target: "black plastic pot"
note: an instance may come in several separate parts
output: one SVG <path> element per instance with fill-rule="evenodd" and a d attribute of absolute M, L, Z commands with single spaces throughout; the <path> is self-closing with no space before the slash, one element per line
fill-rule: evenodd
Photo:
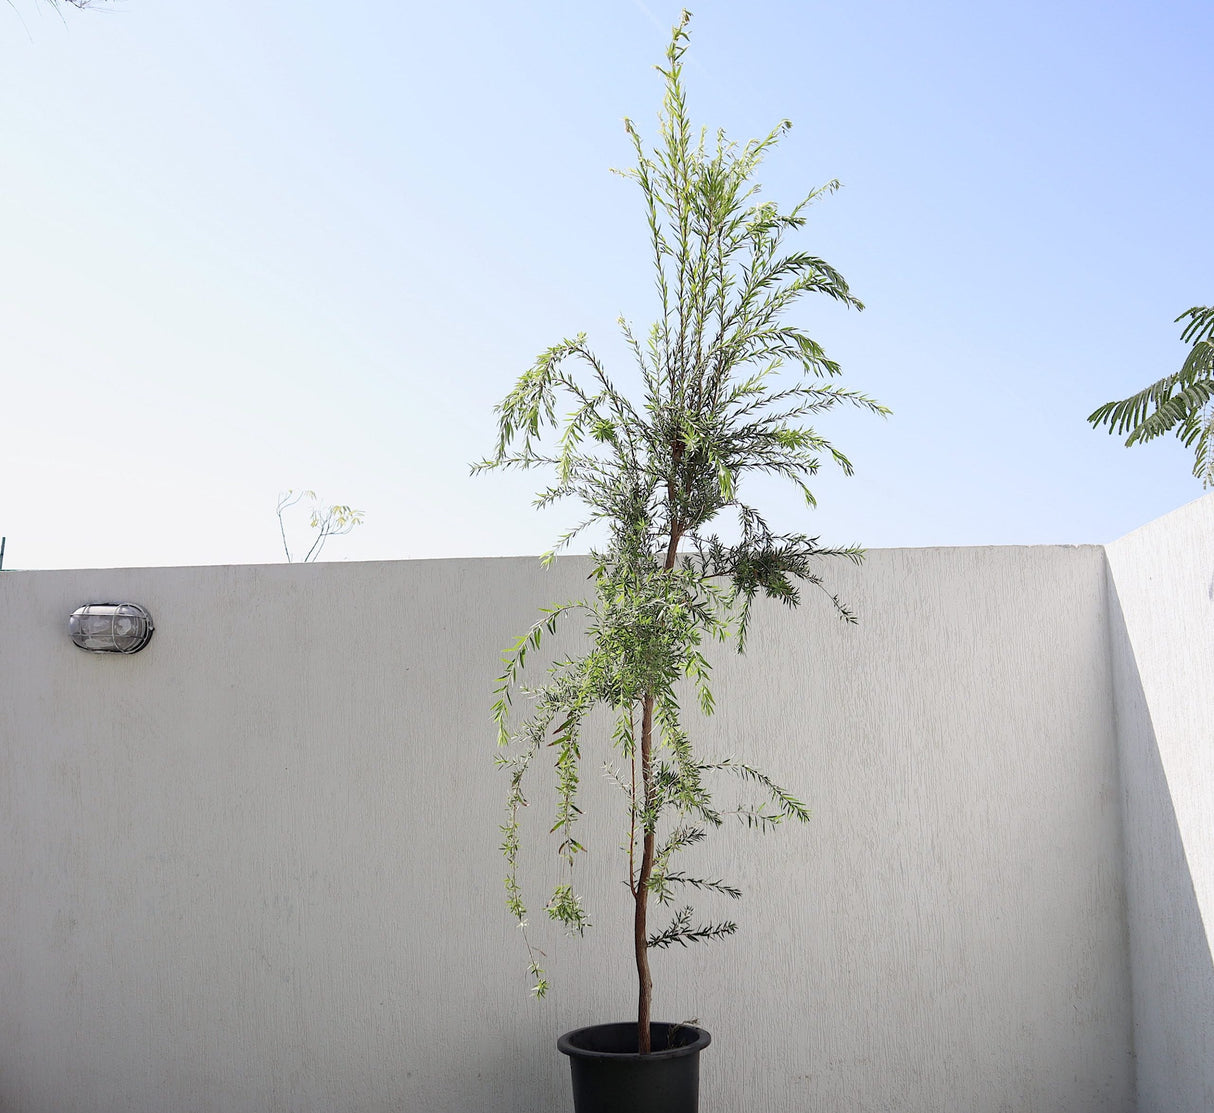
<path fill-rule="evenodd" d="M 637 1023 L 629 1022 L 591 1026 L 569 1032 L 558 1039 L 558 1049 L 570 1058 L 575 1113 L 698 1113 L 699 1053 L 710 1044 L 709 1032 L 694 1026 L 651 1023 L 651 1053 L 641 1056 L 637 1051 Z M 667 1046 L 673 1033 L 674 1047 Z"/>

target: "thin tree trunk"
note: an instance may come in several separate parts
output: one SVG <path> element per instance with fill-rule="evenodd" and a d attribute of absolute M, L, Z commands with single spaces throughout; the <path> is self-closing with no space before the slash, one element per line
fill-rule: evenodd
<path fill-rule="evenodd" d="M 653 798 L 652 769 L 654 696 L 647 693 L 642 702 L 641 745 L 641 764 L 644 801 L 645 829 L 641 864 L 635 891 L 634 930 L 634 947 L 638 981 L 638 1018 L 637 1044 L 639 1054 L 651 1053 L 651 1015 L 652 981 L 648 958 L 647 923 L 648 884 L 652 873 L 655 849 L 655 833 L 652 814 Z M 668 572 L 674 567 L 681 530 L 676 526 L 671 531 L 664 569 Z M 681 444 L 676 447 L 676 463 L 681 454 Z M 669 488 L 672 501 L 674 493 L 672 481 Z"/>
<path fill-rule="evenodd" d="M 648 821 L 645 826 L 642 859 L 635 892 L 634 945 L 638 982 L 638 1052 L 645 1055 L 651 1052 L 650 1022 L 652 983 L 648 957 L 647 934 L 647 920 L 648 884 L 652 873 L 655 841 L 655 833 Z M 654 701 L 652 695 L 646 695 L 642 707 L 641 760 L 645 810 L 647 818 L 652 802 L 652 777 L 651 772 L 653 709 Z"/>

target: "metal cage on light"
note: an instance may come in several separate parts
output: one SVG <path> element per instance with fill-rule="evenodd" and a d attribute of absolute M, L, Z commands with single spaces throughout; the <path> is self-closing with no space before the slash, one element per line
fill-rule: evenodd
<path fill-rule="evenodd" d="M 138 604 L 125 603 L 92 603 L 77 608 L 69 618 L 69 632 L 75 645 L 88 651 L 130 654 L 138 652 L 148 644 L 154 631 L 152 617 L 146 609 Z"/>

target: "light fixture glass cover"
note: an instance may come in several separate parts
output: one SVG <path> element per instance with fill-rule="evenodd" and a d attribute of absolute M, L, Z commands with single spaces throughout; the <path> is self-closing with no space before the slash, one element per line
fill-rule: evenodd
<path fill-rule="evenodd" d="M 69 632 L 74 643 L 80 648 L 97 652 L 136 653 L 147 645 L 154 631 L 152 617 L 146 609 L 135 603 L 94 603 L 79 607 L 69 617 Z"/>

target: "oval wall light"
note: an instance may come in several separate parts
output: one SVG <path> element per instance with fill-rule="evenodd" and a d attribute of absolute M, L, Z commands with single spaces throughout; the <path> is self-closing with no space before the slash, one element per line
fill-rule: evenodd
<path fill-rule="evenodd" d="M 135 603 L 92 603 L 77 608 L 69 618 L 69 632 L 75 645 L 89 651 L 131 654 L 138 652 L 148 644 L 154 631 L 152 617 L 146 609 Z"/>

